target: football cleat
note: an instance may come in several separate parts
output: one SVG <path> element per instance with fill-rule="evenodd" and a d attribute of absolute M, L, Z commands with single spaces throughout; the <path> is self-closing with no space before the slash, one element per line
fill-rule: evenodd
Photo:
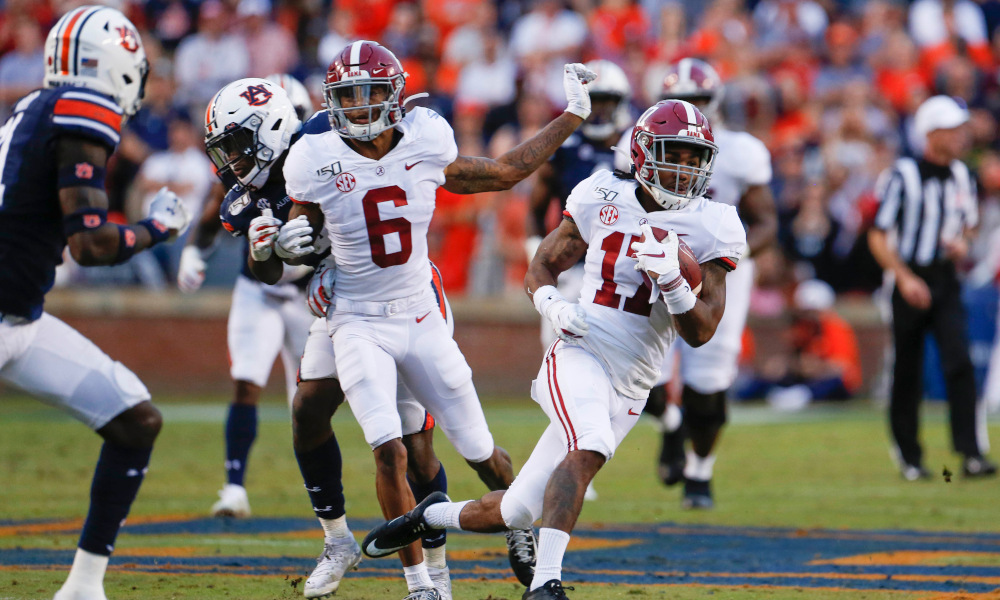
<path fill-rule="evenodd" d="M 434 588 L 424 588 L 413 591 L 406 596 L 403 600 L 442 600 L 441 594 Z"/>
<path fill-rule="evenodd" d="M 53 600 L 107 600 L 105 593 L 102 586 L 90 587 L 77 586 L 67 584 L 62 587 L 55 595 Z"/>
<path fill-rule="evenodd" d="M 520 583 L 526 587 L 530 586 L 533 578 L 537 556 L 537 544 L 533 529 L 529 528 L 520 530 L 510 530 L 505 533 L 508 550 L 508 556 L 512 570 Z"/>
<path fill-rule="evenodd" d="M 932 474 L 921 465 L 907 464 L 903 464 L 900 472 L 904 480 L 909 481 L 927 480 L 932 478 Z"/>
<path fill-rule="evenodd" d="M 682 508 L 687 509 L 702 510 L 706 510 L 714 508 L 714 503 L 710 486 L 710 480 L 704 481 L 689 479 L 685 478 L 684 482 L 685 484 L 684 495 L 682 499 Z"/>
<path fill-rule="evenodd" d="M 450 575 L 450 571 L 448 567 L 438 568 L 428 566 L 427 569 L 432 582 L 439 595 L 442 600 L 452 600 L 451 582 Z"/>
<path fill-rule="evenodd" d="M 226 484 L 223 489 L 218 492 L 220 500 L 213 504 L 211 510 L 213 517 L 221 517 L 242 518 L 249 517 L 251 513 L 248 497 L 246 490 L 243 486 L 232 484 Z"/>
<path fill-rule="evenodd" d="M 573 587 L 563 587 L 559 580 L 554 579 L 547 582 L 541 587 L 534 590 L 526 591 L 522 596 L 522 600 L 569 600 L 567 595 L 565 594 L 565 590 L 573 590 Z"/>
<path fill-rule="evenodd" d="M 997 472 L 997 465 L 989 460 L 981 456 L 968 456 L 964 459 L 962 467 L 963 475 L 968 478 L 995 476 Z"/>
<path fill-rule="evenodd" d="M 322 553 L 317 560 L 317 565 L 305 583 L 304 588 L 304 597 L 309 598 L 318 598 L 335 593 L 339 587 L 339 583 L 347 571 L 355 569 L 362 559 L 360 547 L 354 538 L 350 537 L 342 540 L 333 540 L 327 539 Z"/>
<path fill-rule="evenodd" d="M 442 492 L 436 491 L 429 495 L 412 510 L 377 527 L 367 534 L 362 543 L 362 549 L 365 555 L 374 558 L 379 558 L 392 554 L 414 542 L 420 540 L 426 533 L 437 529 L 429 526 L 423 518 L 423 513 L 430 505 L 443 502 L 450 502 L 450 498 Z"/>

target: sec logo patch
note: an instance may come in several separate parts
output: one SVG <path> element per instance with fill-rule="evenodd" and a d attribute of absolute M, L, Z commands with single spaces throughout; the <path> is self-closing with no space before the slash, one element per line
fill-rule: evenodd
<path fill-rule="evenodd" d="M 609 204 L 602 207 L 599 214 L 599 217 L 602 223 L 606 225 L 611 225 L 618 221 L 619 215 L 619 210 L 613 205 Z"/>
<path fill-rule="evenodd" d="M 335 183 L 336 187 L 342 192 L 349 192 L 355 188 L 356 184 L 356 179 L 351 173 L 342 173 L 336 177 Z"/>

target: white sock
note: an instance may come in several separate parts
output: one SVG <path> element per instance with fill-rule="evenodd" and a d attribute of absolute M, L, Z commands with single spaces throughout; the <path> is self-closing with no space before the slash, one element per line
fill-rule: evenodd
<path fill-rule="evenodd" d="M 557 529 L 549 528 L 540 528 L 538 542 L 538 552 L 536 565 L 529 591 L 539 588 L 552 579 L 561 580 L 561 564 L 570 538 L 570 534 Z"/>
<path fill-rule="evenodd" d="M 345 514 L 340 517 L 335 519 L 326 519 L 320 518 L 318 519 L 322 526 L 327 540 L 333 540 L 353 537 L 347 523 Z"/>
<path fill-rule="evenodd" d="M 464 501 L 462 502 L 444 502 L 431 505 L 424 512 L 424 519 L 430 526 L 438 529 L 445 528 L 449 528 L 461 530 L 459 517 L 462 509 L 472 501 Z"/>
<path fill-rule="evenodd" d="M 714 464 L 716 459 L 716 455 L 712 454 L 706 457 L 701 457 L 692 451 L 686 452 L 686 465 L 684 471 L 685 478 L 700 481 L 711 481 L 713 474 Z"/>
<path fill-rule="evenodd" d="M 421 589 L 426 589 L 434 587 L 427 570 L 426 562 L 422 562 L 416 565 L 408 567 L 404 567 L 404 573 L 409 591 L 412 592 Z"/>
<path fill-rule="evenodd" d="M 426 566 L 440 569 L 447 567 L 446 558 L 446 546 L 444 545 L 434 548 L 424 548 L 423 550 Z"/>
<path fill-rule="evenodd" d="M 64 587 L 69 586 L 88 588 L 103 588 L 103 579 L 109 561 L 109 557 L 88 552 L 82 549 L 78 548 L 76 552 L 72 566 Z"/>

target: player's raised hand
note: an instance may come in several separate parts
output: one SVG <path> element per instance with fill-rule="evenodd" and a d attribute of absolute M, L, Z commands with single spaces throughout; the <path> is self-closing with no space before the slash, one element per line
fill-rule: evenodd
<path fill-rule="evenodd" d="M 538 312 L 547 318 L 552 325 L 559 338 L 568 343 L 574 343 L 589 332 L 589 325 L 586 319 L 586 313 L 579 304 L 568 302 L 558 291 L 554 286 L 547 285 L 539 288 L 533 293 L 533 301 Z"/>
<path fill-rule="evenodd" d="M 280 258 L 287 259 L 298 258 L 311 254 L 314 250 L 312 232 L 312 226 L 304 214 L 286 223 L 280 229 L 275 245 L 275 251 Z"/>
<path fill-rule="evenodd" d="M 334 297 L 334 286 L 336 275 L 335 263 L 332 257 L 328 257 L 318 266 L 308 283 L 306 293 L 306 303 L 311 313 L 318 318 L 325 318 Z"/>
<path fill-rule="evenodd" d="M 271 256 L 275 241 L 282 225 L 281 221 L 273 216 L 270 209 L 263 209 L 262 214 L 251 221 L 248 233 L 251 257 L 258 262 L 267 261 Z"/>
<path fill-rule="evenodd" d="M 597 74 L 592 71 L 582 64 L 578 63 L 564 65 L 564 88 L 567 98 L 568 105 L 565 111 L 576 115 L 585 120 L 591 114 L 591 101 L 586 85 L 597 78 Z"/>
<path fill-rule="evenodd" d="M 157 222 L 166 228 L 170 233 L 169 240 L 173 240 L 185 232 L 190 222 L 190 217 L 187 213 L 183 203 L 175 193 L 163 186 L 157 192 L 150 204 L 147 218 Z"/>
<path fill-rule="evenodd" d="M 641 226 L 644 240 L 631 243 L 631 248 L 634 253 L 633 257 L 637 262 L 634 269 L 644 271 L 655 281 L 662 283 L 673 280 L 681 275 L 678 255 L 679 244 L 676 232 L 670 231 L 662 241 L 658 241 L 650 225 L 648 223 Z M 662 276 L 663 282 L 659 281 Z"/>
<path fill-rule="evenodd" d="M 206 264 L 202 256 L 201 250 L 195 246 L 189 245 L 184 248 L 181 255 L 178 270 L 178 288 L 185 293 L 192 293 L 199 290 L 205 278 Z"/>

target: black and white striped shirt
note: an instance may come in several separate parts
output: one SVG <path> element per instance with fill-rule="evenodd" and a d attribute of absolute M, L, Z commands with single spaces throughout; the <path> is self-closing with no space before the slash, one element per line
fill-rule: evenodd
<path fill-rule="evenodd" d="M 876 191 L 880 204 L 874 223 L 874 228 L 895 233 L 896 249 L 901 260 L 910 265 L 927 266 L 945 258 L 940 244 L 961 237 L 964 229 L 974 227 L 978 221 L 976 185 L 966 165 L 958 160 L 947 167 L 933 164 L 921 159 L 902 157 L 880 176 Z"/>

